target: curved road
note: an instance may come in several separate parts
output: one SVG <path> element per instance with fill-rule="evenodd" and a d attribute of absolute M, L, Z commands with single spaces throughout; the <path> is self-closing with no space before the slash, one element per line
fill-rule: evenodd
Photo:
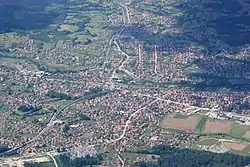
<path fill-rule="evenodd" d="M 57 163 L 57 162 L 53 156 L 50 152 L 47 152 L 47 155 L 50 156 L 54 163 L 56 167 L 60 167 L 59 166 Z"/>
<path fill-rule="evenodd" d="M 150 102 L 143 107 L 139 109 L 132 114 L 131 114 L 129 118 L 126 122 L 125 126 L 123 130 L 123 132 L 119 138 L 115 139 L 113 139 L 107 142 L 108 143 L 117 142 L 115 141 L 120 141 L 122 138 L 123 140 L 123 138 L 126 134 L 127 129 L 132 118 L 138 113 L 142 110 L 146 108 L 150 105 L 153 104 L 159 100 L 157 99 L 155 100 L 154 100 Z"/>
<path fill-rule="evenodd" d="M 125 62 L 124 60 L 122 63 L 118 68 L 118 69 L 123 71 L 129 75 L 130 77 L 135 78 L 136 78 L 133 74 L 124 68 L 124 66 L 128 61 L 130 57 L 129 55 L 122 51 L 120 47 L 116 41 L 116 39 L 114 42 L 118 49 L 118 52 L 122 53 L 121 54 L 126 56 Z"/>
<path fill-rule="evenodd" d="M 120 3 L 113 0 L 113 3 L 121 7 L 123 12 L 123 23 L 121 27 L 112 35 L 109 41 L 108 47 L 106 52 L 104 60 L 104 64 L 103 64 L 102 68 L 106 68 L 105 67 L 108 62 L 108 58 L 110 54 L 111 49 L 113 41 L 115 38 L 115 37 L 119 36 L 122 32 L 125 26 L 130 23 L 130 20 L 128 8 L 124 5 Z"/>

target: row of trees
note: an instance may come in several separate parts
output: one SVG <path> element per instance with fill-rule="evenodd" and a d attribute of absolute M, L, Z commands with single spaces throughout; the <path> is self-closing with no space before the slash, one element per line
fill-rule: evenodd
<path fill-rule="evenodd" d="M 84 95 L 87 100 L 91 100 L 95 98 L 103 96 L 111 92 L 109 91 L 101 89 L 103 88 L 97 87 L 95 88 L 90 88 L 86 93 L 85 91 Z"/>
<path fill-rule="evenodd" d="M 60 157 L 60 161 L 63 167 L 91 167 L 96 165 L 100 165 L 103 159 L 104 158 L 100 155 L 95 156 L 91 157 L 92 156 L 87 155 L 84 157 L 80 158 L 76 158 L 72 160 L 69 156 L 65 155 L 61 155 Z"/>
<path fill-rule="evenodd" d="M 60 93 L 53 90 L 49 91 L 48 92 L 46 95 L 51 98 L 57 98 L 63 100 L 70 100 L 73 98 L 71 96 L 64 93 Z"/>
<path fill-rule="evenodd" d="M 25 114 L 32 114 L 42 109 L 42 106 L 36 106 L 26 105 L 22 105 L 18 107 L 18 111 L 20 111 L 24 113 Z"/>

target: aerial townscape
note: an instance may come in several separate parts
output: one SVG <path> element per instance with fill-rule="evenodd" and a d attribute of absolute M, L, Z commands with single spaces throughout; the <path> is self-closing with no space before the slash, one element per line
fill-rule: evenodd
<path fill-rule="evenodd" d="M 244 0 L 100 0 L 0 0 L 0 167 L 123 167 L 250 167 L 250 1 Z"/>

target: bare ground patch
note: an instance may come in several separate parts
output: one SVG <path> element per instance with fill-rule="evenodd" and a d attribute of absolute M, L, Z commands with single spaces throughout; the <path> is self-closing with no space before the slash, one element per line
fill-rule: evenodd
<path fill-rule="evenodd" d="M 247 143 L 243 143 L 233 142 L 223 142 L 226 147 L 237 151 L 241 151 L 247 147 L 249 145 Z"/>
<path fill-rule="evenodd" d="M 78 27 L 74 25 L 66 24 L 62 24 L 61 26 L 60 24 L 60 29 L 57 30 L 62 31 L 68 31 L 73 32 L 78 30 Z"/>
<path fill-rule="evenodd" d="M 211 121 L 207 121 L 204 128 L 204 133 L 229 133 L 232 127 L 233 123 L 229 122 L 213 121 L 209 120 Z"/>
<path fill-rule="evenodd" d="M 164 119 L 162 124 L 163 128 L 170 129 L 174 129 L 178 130 L 189 131 L 193 132 L 195 129 L 200 120 L 200 117 L 198 116 L 191 116 L 186 119 L 181 119 L 169 117 Z"/>

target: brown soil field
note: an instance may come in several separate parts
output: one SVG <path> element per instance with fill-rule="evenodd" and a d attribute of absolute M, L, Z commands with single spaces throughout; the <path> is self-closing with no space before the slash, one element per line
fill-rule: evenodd
<path fill-rule="evenodd" d="M 250 131 L 246 131 L 244 135 L 242 136 L 249 139 L 250 139 Z"/>
<path fill-rule="evenodd" d="M 164 119 L 163 122 L 162 126 L 163 128 L 172 129 L 187 131 L 189 131 L 193 132 L 195 129 L 200 120 L 200 117 L 198 116 L 191 116 L 186 119 L 181 119 L 169 117 Z"/>
<path fill-rule="evenodd" d="M 231 142 L 223 142 L 225 146 L 229 148 L 237 151 L 241 151 L 249 145 L 247 143 L 243 143 Z"/>
<path fill-rule="evenodd" d="M 204 133 L 229 133 L 231 129 L 233 124 L 232 122 L 228 122 L 214 121 L 207 121 L 204 128 Z"/>

